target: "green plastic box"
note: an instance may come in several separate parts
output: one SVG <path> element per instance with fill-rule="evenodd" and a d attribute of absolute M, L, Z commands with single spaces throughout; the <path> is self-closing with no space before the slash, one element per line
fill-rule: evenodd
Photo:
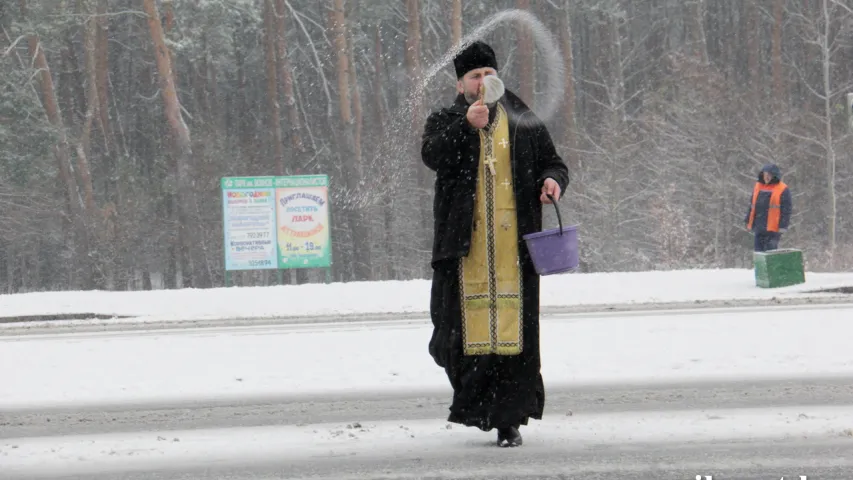
<path fill-rule="evenodd" d="M 775 288 L 805 283 L 804 267 L 802 251 L 797 249 L 779 249 L 770 251 L 754 253 L 754 266 L 756 285 L 763 288 Z"/>

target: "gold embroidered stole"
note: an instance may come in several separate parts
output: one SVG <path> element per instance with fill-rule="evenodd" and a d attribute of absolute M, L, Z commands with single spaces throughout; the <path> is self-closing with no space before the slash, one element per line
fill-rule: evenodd
<path fill-rule="evenodd" d="M 514 355 L 521 353 L 523 347 L 521 294 L 522 286 L 519 262 L 516 205 L 512 174 L 509 139 L 509 127 L 506 113 L 499 104 L 496 118 L 487 130 L 480 130 L 481 143 L 480 166 L 478 173 L 470 253 L 460 261 L 463 341 L 465 355 L 483 355 L 487 354 Z"/>

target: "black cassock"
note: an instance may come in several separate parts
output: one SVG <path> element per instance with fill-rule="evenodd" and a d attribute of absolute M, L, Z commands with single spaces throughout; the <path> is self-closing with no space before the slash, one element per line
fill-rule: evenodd
<path fill-rule="evenodd" d="M 542 229 L 541 188 L 546 178 L 553 178 L 565 193 L 569 180 L 568 169 L 557 153 L 545 126 L 517 96 L 508 90 L 500 102 L 508 113 L 513 184 L 516 197 L 519 250 L 523 287 L 523 351 L 518 355 L 463 355 L 458 262 L 468 253 L 471 243 L 476 186 L 480 155 L 480 137 L 478 131 L 467 123 L 466 114 L 468 106 L 463 95 L 459 95 L 452 106 L 432 113 L 427 120 L 422 141 L 422 161 L 436 173 L 434 208 L 433 276 L 430 311 L 434 328 L 428 351 L 437 364 L 445 369 L 454 392 L 448 420 L 487 431 L 493 428 L 526 425 L 529 418 L 540 419 L 544 408 L 544 386 L 540 370 L 539 333 L 539 281 L 522 236 Z"/>

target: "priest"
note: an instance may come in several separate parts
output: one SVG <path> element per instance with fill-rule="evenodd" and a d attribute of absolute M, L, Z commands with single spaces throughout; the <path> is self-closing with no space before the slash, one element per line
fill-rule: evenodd
<path fill-rule="evenodd" d="M 452 105 L 429 114 L 422 137 L 422 162 L 435 172 L 433 271 L 430 308 L 433 330 L 428 351 L 436 363 L 445 370 L 454 392 L 448 421 L 488 431 L 497 429 L 497 446 L 513 447 L 522 445 L 521 426 L 542 417 L 545 398 L 543 379 L 540 372 L 539 327 L 540 280 L 521 236 L 542 230 L 542 205 L 558 200 L 569 184 L 569 171 L 557 152 L 546 127 L 519 97 L 505 89 L 497 74 L 498 64 L 492 47 L 478 40 L 465 48 L 454 59 L 458 95 Z"/>

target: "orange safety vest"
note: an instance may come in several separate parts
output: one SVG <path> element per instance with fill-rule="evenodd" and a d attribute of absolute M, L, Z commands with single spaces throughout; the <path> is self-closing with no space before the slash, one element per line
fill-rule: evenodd
<path fill-rule="evenodd" d="M 755 216 L 755 208 L 758 196 L 761 191 L 771 191 L 767 224 L 767 231 L 772 232 L 778 232 L 781 215 L 781 198 L 782 194 L 787 187 L 785 183 L 781 182 L 774 184 L 764 184 L 760 182 L 756 182 L 752 199 L 752 206 L 747 227 L 748 229 L 752 229 Z"/>

